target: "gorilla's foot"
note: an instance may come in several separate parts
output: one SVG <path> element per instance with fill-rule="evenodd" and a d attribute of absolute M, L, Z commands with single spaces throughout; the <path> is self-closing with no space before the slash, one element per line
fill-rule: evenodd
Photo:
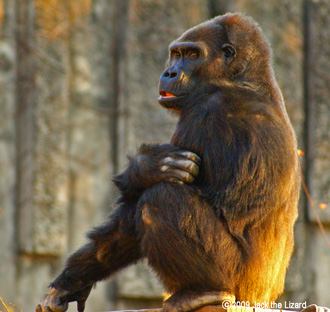
<path fill-rule="evenodd" d="M 163 303 L 163 312 L 186 312 L 195 310 L 204 306 L 220 304 L 226 301 L 230 304 L 235 301 L 235 296 L 230 293 L 222 291 L 218 292 L 219 291 L 199 292 L 191 290 L 186 290 L 184 291 L 180 291 L 175 293 Z"/>

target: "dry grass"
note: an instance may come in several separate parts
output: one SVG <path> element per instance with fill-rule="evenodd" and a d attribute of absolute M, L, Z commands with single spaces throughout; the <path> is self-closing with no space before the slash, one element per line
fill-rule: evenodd
<path fill-rule="evenodd" d="M 22 310 L 20 309 L 15 305 L 11 303 L 10 302 L 10 306 L 6 305 L 2 298 L 0 296 L 0 301 L 4 308 L 5 309 L 4 312 L 18 312 L 16 311 L 22 312 Z M 2 312 L 2 310 L 0 310 L 0 312 Z"/>

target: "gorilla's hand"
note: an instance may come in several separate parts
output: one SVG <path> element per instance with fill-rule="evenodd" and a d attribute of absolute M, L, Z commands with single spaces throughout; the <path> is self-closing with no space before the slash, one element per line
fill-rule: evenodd
<path fill-rule="evenodd" d="M 160 171 L 158 176 L 159 182 L 164 181 L 172 182 L 181 184 L 186 183 L 192 183 L 197 176 L 199 172 L 199 166 L 201 161 L 199 157 L 195 154 L 191 152 L 187 151 L 180 150 L 175 152 L 170 153 L 164 158 L 159 161 L 158 167 Z"/>
<path fill-rule="evenodd" d="M 198 155 L 189 151 L 183 150 L 169 144 L 162 145 L 142 145 L 139 150 L 138 154 L 134 157 L 130 158 L 130 163 L 126 170 L 122 173 L 114 177 L 113 180 L 117 186 L 122 192 L 124 196 L 138 196 L 147 188 L 157 183 L 164 182 L 170 182 L 182 184 L 185 183 L 193 183 L 198 174 L 201 161 Z"/>
<path fill-rule="evenodd" d="M 65 312 L 68 308 L 67 292 L 65 291 L 58 290 L 54 287 L 50 287 L 47 294 L 45 296 L 42 300 L 36 307 L 36 312 Z"/>
<path fill-rule="evenodd" d="M 48 292 L 41 302 L 36 306 L 36 312 L 65 312 L 68 308 L 68 303 L 75 301 L 77 302 L 77 312 L 83 312 L 85 307 L 85 303 L 90 293 L 92 286 L 88 286 L 78 291 L 70 294 L 67 291 L 59 290 L 53 287 L 50 287 Z"/>

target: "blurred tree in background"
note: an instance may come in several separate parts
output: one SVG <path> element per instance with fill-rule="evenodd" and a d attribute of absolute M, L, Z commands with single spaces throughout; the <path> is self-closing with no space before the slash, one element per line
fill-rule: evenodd
<path fill-rule="evenodd" d="M 297 134 L 300 148 L 306 152 L 303 160 L 306 180 L 316 207 L 326 228 L 326 234 L 330 237 L 330 207 L 323 210 L 319 209 L 319 203 L 330 204 L 330 4 L 329 0 L 120 0 L 1 0 L 0 5 L 1 34 L 0 42 L 0 296 L 9 302 L 13 302 L 24 311 L 32 311 L 35 304 L 43 295 L 49 283 L 59 271 L 66 256 L 84 242 L 84 234 L 89 228 L 105 219 L 116 196 L 110 177 L 123 169 L 126 163 L 126 154 L 133 153 L 140 144 L 146 142 L 168 142 L 176 121 L 157 104 L 159 76 L 163 70 L 168 51 L 168 44 L 189 28 L 213 16 L 231 11 L 243 12 L 258 20 L 273 48 L 275 72 L 286 101 L 287 109 Z M 300 216 L 296 229 L 296 249 L 288 274 L 286 292 L 281 299 L 330 306 L 328 291 L 330 287 L 330 253 L 308 205 L 302 195 Z M 160 306 L 162 290 L 155 277 L 143 263 L 117 275 L 114 281 L 99 284 L 88 300 L 87 311 Z"/>

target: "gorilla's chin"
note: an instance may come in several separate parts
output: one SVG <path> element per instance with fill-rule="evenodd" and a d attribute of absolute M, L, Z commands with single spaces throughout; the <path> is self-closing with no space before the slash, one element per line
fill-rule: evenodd
<path fill-rule="evenodd" d="M 159 98 L 158 99 L 158 103 L 163 107 L 167 109 L 172 109 L 180 111 L 183 106 L 183 102 L 186 95 L 176 96 L 171 94 L 171 96 L 161 94 Z M 165 94 L 169 94 L 171 93 L 167 93 Z"/>

